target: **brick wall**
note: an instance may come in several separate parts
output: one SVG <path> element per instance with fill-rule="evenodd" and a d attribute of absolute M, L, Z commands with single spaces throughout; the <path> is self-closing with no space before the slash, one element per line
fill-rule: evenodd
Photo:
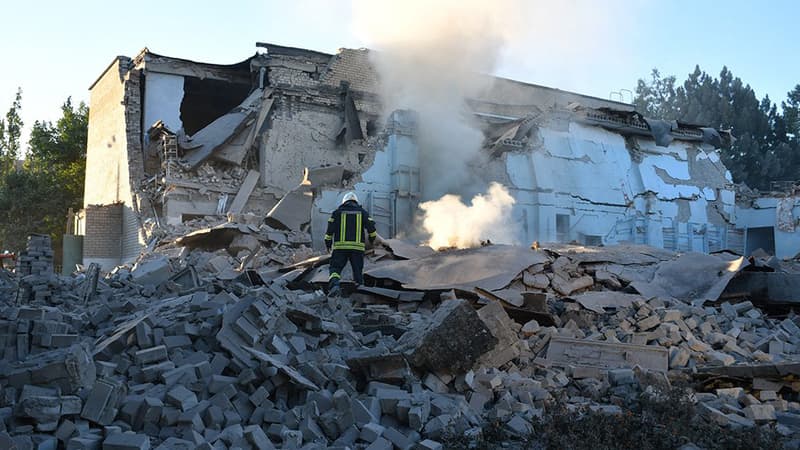
<path fill-rule="evenodd" d="M 123 207 L 122 203 L 107 205 L 88 205 L 85 210 L 86 220 L 86 231 L 84 241 L 84 259 L 114 259 L 119 260 L 121 256 L 121 250 Z"/>
<path fill-rule="evenodd" d="M 126 189 L 121 189 L 128 192 L 124 199 L 125 205 L 122 216 L 121 223 L 122 230 L 121 257 L 124 260 L 132 259 L 139 255 L 144 245 L 143 216 L 150 216 L 150 207 L 145 195 L 141 194 L 139 188 L 141 181 L 145 178 L 144 165 L 144 155 L 142 141 L 142 102 L 141 93 L 142 71 L 136 69 L 128 71 L 125 83 L 125 100 L 126 104 L 125 113 L 127 163 L 128 179 L 119 181 L 128 184 Z"/>
<path fill-rule="evenodd" d="M 363 49 L 341 49 L 339 53 L 334 56 L 326 72 L 321 75 L 321 82 L 334 86 L 339 86 L 341 80 L 349 81 L 351 89 L 362 91 L 376 93 L 378 84 L 377 74 L 369 58 L 369 50 Z"/>

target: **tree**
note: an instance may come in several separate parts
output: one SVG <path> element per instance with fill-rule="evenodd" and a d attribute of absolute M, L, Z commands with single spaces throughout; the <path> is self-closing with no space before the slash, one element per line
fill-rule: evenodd
<path fill-rule="evenodd" d="M 727 67 L 723 67 L 717 79 L 696 66 L 681 86 L 674 88 L 674 77 L 662 78 L 655 68 L 652 73 L 650 81 L 638 80 L 634 106 L 646 116 L 668 120 L 677 120 L 689 123 L 730 130 L 737 139 L 732 146 L 721 150 L 722 158 L 736 182 L 743 182 L 752 187 L 767 189 L 772 181 L 783 180 L 795 180 L 800 167 L 795 136 L 800 126 L 798 119 L 800 108 L 800 85 L 790 94 L 782 116 L 768 97 L 759 100 L 750 86 L 734 75 Z"/>
<path fill-rule="evenodd" d="M 783 118 L 785 124 L 787 137 L 795 140 L 800 139 L 800 84 L 798 84 L 787 95 L 787 101 L 782 102 Z"/>
<path fill-rule="evenodd" d="M 0 119 L 0 175 L 6 174 L 13 170 L 20 155 L 20 139 L 23 126 L 23 122 L 20 115 L 22 90 L 18 87 L 14 102 L 5 116 L 5 120 Z"/>
<path fill-rule="evenodd" d="M 88 107 L 82 102 L 75 109 L 69 97 L 61 108 L 62 114 L 55 126 L 45 121 L 41 122 L 37 121 L 33 125 L 29 142 L 29 154 L 26 164 L 28 169 L 38 173 L 44 172 L 49 174 L 50 178 L 64 193 L 64 200 L 63 210 L 70 208 L 79 209 L 82 205 L 85 174 L 86 147 L 88 128 Z"/>
<path fill-rule="evenodd" d="M 675 86 L 676 76 L 662 78 L 658 69 L 654 68 L 651 73 L 651 79 L 649 83 L 639 78 L 635 91 L 636 95 L 634 101 L 634 105 L 637 111 L 648 117 L 663 117 L 673 115 L 675 110 Z"/>
<path fill-rule="evenodd" d="M 62 114 L 55 124 L 45 121 L 35 121 L 31 131 L 28 154 L 22 170 L 5 172 L 0 179 L 0 245 L 5 249 L 18 251 L 24 249 L 27 235 L 31 233 L 43 233 L 51 235 L 57 257 L 60 249 L 61 237 L 65 229 L 65 217 L 69 208 L 78 209 L 82 207 L 82 202 L 85 174 L 86 144 L 88 125 L 88 108 L 82 102 L 76 108 L 69 97 L 61 107 Z"/>

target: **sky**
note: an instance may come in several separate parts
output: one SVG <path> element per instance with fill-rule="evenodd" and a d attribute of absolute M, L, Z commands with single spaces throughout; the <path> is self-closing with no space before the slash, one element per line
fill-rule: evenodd
<path fill-rule="evenodd" d="M 242 61 L 256 52 L 255 42 L 267 42 L 334 53 L 340 48 L 374 48 L 367 21 L 373 19 L 360 13 L 359 0 L 230 0 L 222 3 L 197 0 L 114 2 L 95 0 L 3 0 L 0 35 L 0 112 L 5 115 L 19 86 L 22 90 L 22 115 L 27 132 L 35 120 L 58 120 L 61 104 L 68 98 L 89 103 L 89 87 L 116 55 L 135 56 L 144 46 L 159 54 L 213 63 L 227 64 Z M 724 65 L 753 88 L 758 96 L 780 102 L 795 85 L 800 84 L 800 40 L 796 38 L 800 3 L 795 0 L 744 1 L 678 0 L 662 1 L 648 0 L 522 0 L 526 8 L 504 12 L 517 23 L 492 72 L 496 75 L 604 98 L 620 91 L 627 101 L 639 78 L 647 78 L 654 67 L 681 80 L 699 64 L 702 69 L 717 76 Z"/>

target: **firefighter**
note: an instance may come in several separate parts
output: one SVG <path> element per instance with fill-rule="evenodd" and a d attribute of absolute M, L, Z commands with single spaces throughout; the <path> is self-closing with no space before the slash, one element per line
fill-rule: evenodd
<path fill-rule="evenodd" d="M 337 296 L 341 293 L 340 286 L 341 272 L 349 260 L 356 285 L 363 284 L 363 272 L 365 243 L 367 237 L 372 245 L 376 240 L 380 241 L 374 221 L 364 209 L 359 205 L 357 195 L 353 192 L 348 192 L 343 197 L 341 204 L 338 209 L 334 211 L 328 221 L 327 231 L 324 238 L 325 244 L 328 251 L 332 250 L 330 262 L 329 289 L 329 296 Z"/>

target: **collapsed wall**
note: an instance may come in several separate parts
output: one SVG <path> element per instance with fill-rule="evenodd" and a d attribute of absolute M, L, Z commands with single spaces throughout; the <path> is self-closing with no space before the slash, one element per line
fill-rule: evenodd
<path fill-rule="evenodd" d="M 184 222 L 208 216 L 214 220 L 245 212 L 266 216 L 279 200 L 302 183 L 309 168 L 313 205 L 303 223 L 319 247 L 327 216 L 337 207 L 342 192 L 353 189 L 376 221 L 380 235 L 425 238 L 418 205 L 433 194 L 423 180 L 453 176 L 427 166 L 418 114 L 408 110 L 384 111 L 376 91 L 379 81 L 368 50 L 341 49 L 336 55 L 260 43 L 266 51 L 235 65 L 222 66 L 159 56 L 145 50 L 135 59 L 106 72 L 93 88 L 97 115 L 90 119 L 90 141 L 87 174 L 86 205 L 123 204 L 120 229 L 104 234 L 121 236 L 119 249 L 95 255 L 90 245 L 84 262 L 118 263 L 133 257 L 165 227 L 181 227 Z M 484 137 L 479 161 L 468 162 L 471 191 L 455 194 L 474 195 L 499 182 L 514 199 L 502 242 L 578 242 L 590 244 L 642 243 L 675 250 L 711 251 L 737 247 L 730 176 L 720 162 L 718 150 L 728 136 L 709 129 L 683 124 L 667 124 L 643 119 L 625 104 L 508 80 L 489 78 L 488 89 L 467 101 L 470 115 Z M 125 106 L 106 104 L 118 97 L 125 99 Z"/>

